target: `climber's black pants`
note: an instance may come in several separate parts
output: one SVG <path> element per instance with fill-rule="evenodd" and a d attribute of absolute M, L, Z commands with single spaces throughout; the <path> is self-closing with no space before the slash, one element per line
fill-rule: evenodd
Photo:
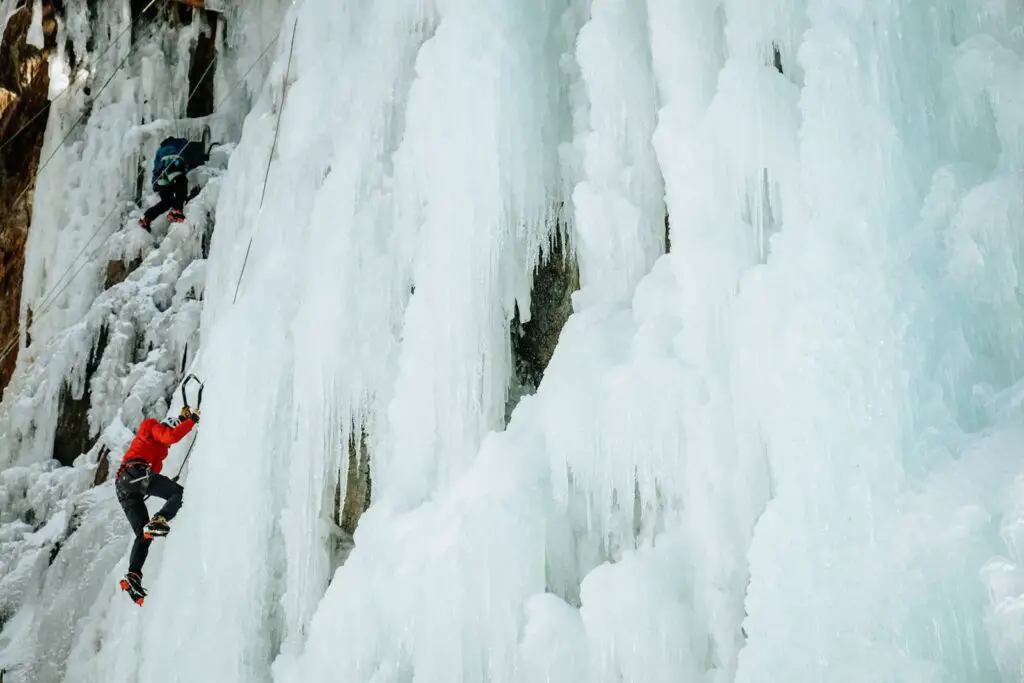
<path fill-rule="evenodd" d="M 129 563 L 129 571 L 141 575 L 143 566 L 147 558 L 151 541 L 143 536 L 144 527 L 151 520 L 143 497 L 148 494 L 166 500 L 165 504 L 157 514 L 169 521 L 174 518 L 182 505 L 183 487 L 163 475 L 151 473 L 145 464 L 136 464 L 125 469 L 115 482 L 116 495 L 136 536 L 131 552 Z"/>
<path fill-rule="evenodd" d="M 152 207 L 145 211 L 144 215 L 147 222 L 151 222 L 165 212 L 171 209 L 182 211 L 188 198 L 188 182 L 185 174 L 177 177 L 165 186 L 158 186 L 154 189 L 160 194 L 160 201 Z"/>

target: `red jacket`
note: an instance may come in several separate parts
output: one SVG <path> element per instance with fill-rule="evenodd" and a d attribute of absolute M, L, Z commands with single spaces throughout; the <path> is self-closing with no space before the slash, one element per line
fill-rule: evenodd
<path fill-rule="evenodd" d="M 145 460 L 151 467 L 153 473 L 161 473 L 162 465 L 168 454 L 169 447 L 179 441 L 191 431 L 195 423 L 192 419 L 182 420 L 177 427 L 172 428 L 159 422 L 149 417 L 142 422 L 136 435 L 122 460 L 122 464 L 132 460 Z"/>

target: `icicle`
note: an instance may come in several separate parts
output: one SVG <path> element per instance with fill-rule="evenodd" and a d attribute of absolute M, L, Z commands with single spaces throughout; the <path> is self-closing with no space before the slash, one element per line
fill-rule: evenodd
<path fill-rule="evenodd" d="M 604 301 L 625 299 L 663 250 L 664 209 L 662 179 L 650 141 L 655 127 L 655 90 L 651 72 L 651 58 L 644 4 L 617 0 L 596 0 L 591 7 L 591 19 L 581 28 L 577 46 L 577 58 L 589 102 L 586 129 L 578 131 L 577 146 L 581 149 L 584 177 L 572 193 L 582 289 L 575 305 L 582 306 L 584 301 Z"/>

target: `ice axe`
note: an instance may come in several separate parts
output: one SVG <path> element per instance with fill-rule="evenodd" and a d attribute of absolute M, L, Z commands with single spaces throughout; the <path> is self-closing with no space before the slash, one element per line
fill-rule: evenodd
<path fill-rule="evenodd" d="M 184 407 L 192 410 L 188 402 L 186 388 L 191 381 L 199 384 L 199 389 L 196 397 L 197 401 L 196 406 L 196 410 L 200 409 L 201 405 L 204 385 L 194 374 L 189 374 L 182 383 L 181 391 Z M 182 464 L 172 481 L 177 482 L 180 477 L 195 444 L 195 438 L 193 438 Z M 148 494 L 143 498 L 147 501 L 150 496 Z M 145 478 L 148 478 L 148 473 Z"/>
<path fill-rule="evenodd" d="M 186 389 L 190 382 L 198 383 L 199 387 L 196 397 L 196 405 L 195 409 L 199 410 L 201 407 L 204 385 L 194 374 L 189 374 L 183 381 L 181 389 L 183 407 L 188 409 L 191 413 L 192 409 L 189 404 Z M 172 481 L 177 482 L 180 477 L 195 444 L 197 437 L 194 437 L 191 443 L 181 466 Z"/>
<path fill-rule="evenodd" d="M 198 411 L 201 407 L 204 385 L 194 374 L 189 374 L 184 380 L 181 387 L 181 391 L 183 406 L 191 411 L 186 391 L 189 383 L 194 382 L 200 386 L 196 396 L 197 401 L 196 408 Z"/>

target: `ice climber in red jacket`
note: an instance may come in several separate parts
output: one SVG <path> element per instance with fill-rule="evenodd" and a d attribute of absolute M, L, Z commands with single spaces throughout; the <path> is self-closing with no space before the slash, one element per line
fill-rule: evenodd
<path fill-rule="evenodd" d="M 128 572 L 120 582 L 120 586 L 140 606 L 146 594 L 142 584 L 142 570 L 153 538 L 167 535 L 170 531 L 168 523 L 176 515 L 182 504 L 183 487 L 160 473 L 171 446 L 185 437 L 199 420 L 199 412 L 183 407 L 179 418 L 170 417 L 161 422 L 151 418 L 143 420 L 133 441 L 124 456 L 115 477 L 115 492 L 136 536 L 130 555 Z M 150 519 L 145 502 L 145 495 L 166 499 L 163 507 Z"/>

